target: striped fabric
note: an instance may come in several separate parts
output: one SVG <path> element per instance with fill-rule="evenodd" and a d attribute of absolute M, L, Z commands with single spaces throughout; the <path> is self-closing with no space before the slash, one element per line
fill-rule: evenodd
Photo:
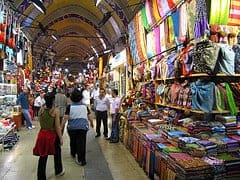
<path fill-rule="evenodd" d="M 230 9 L 228 23 L 228 25 L 235 26 L 239 26 L 240 24 L 240 0 L 231 0 Z"/>

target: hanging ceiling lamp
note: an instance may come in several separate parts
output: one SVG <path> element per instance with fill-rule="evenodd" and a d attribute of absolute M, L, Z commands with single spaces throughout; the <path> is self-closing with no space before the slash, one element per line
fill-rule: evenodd
<path fill-rule="evenodd" d="M 33 4 L 41 13 L 46 14 L 46 9 L 43 4 L 43 1 L 41 0 L 31 0 L 31 1 Z"/>

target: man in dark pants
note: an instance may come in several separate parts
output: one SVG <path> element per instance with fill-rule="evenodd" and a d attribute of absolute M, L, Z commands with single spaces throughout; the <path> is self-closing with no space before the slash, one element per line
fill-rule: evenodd
<path fill-rule="evenodd" d="M 103 121 L 104 131 L 103 133 L 106 139 L 108 136 L 108 116 L 107 112 L 110 106 L 110 105 L 109 101 L 107 97 L 105 97 L 105 91 L 104 89 L 100 89 L 100 93 L 98 97 L 95 99 L 94 104 L 96 115 L 96 131 L 97 135 L 94 137 L 98 137 L 102 134 L 100 132 L 101 124 L 101 120 Z"/>

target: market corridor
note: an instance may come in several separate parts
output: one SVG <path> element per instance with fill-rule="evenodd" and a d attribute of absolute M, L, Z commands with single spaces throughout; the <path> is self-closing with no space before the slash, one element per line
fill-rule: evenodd
<path fill-rule="evenodd" d="M 110 179 L 119 180 L 144 180 L 148 179 L 143 171 L 136 162 L 133 157 L 122 143 L 112 144 L 105 140 L 103 135 L 99 138 L 95 139 L 95 132 L 92 128 L 88 133 L 87 144 L 87 165 L 83 167 L 76 164 L 69 154 L 69 137 L 65 130 L 64 137 L 64 144 L 62 148 L 62 153 L 63 163 L 65 170 L 65 175 L 61 177 L 55 177 L 54 172 L 53 156 L 49 156 L 46 173 L 48 180 L 53 180 L 57 179 L 62 180 L 79 180 L 83 179 L 90 180 L 112 180 Z M 26 128 L 22 127 L 18 134 L 20 139 L 11 151 L 0 151 L 0 180 L 33 180 L 37 179 L 36 176 L 38 157 L 32 155 L 32 151 L 39 128 L 39 124 L 35 121 L 34 123 L 37 127 L 36 129 L 28 130 Z"/>

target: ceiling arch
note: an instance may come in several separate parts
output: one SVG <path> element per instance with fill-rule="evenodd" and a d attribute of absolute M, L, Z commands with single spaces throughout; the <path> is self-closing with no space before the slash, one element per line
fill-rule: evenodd
<path fill-rule="evenodd" d="M 88 58 L 96 53 L 101 53 L 106 49 L 112 48 L 118 41 L 125 32 L 127 24 L 130 22 L 137 10 L 138 10 L 142 7 L 145 0 L 102 0 L 98 7 L 95 6 L 95 0 L 89 0 L 85 1 L 77 0 L 43 0 L 46 10 L 46 14 L 42 14 L 31 4 L 29 0 L 15 0 L 13 4 L 20 12 L 18 15 L 21 26 L 25 26 L 23 29 L 27 36 L 34 43 L 33 52 L 39 53 L 39 49 L 38 46 L 43 46 L 51 49 L 54 53 L 53 60 L 63 65 L 70 64 L 69 61 L 79 61 L 81 66 L 88 63 Z M 111 12 L 111 18 L 101 27 L 98 25 L 106 12 Z M 39 21 L 47 31 L 47 33 L 43 33 L 39 27 Z M 63 59 L 67 56 L 75 57 L 67 62 Z M 38 28 L 27 28 L 26 26 L 34 26 Z M 54 35 L 58 39 L 53 39 L 50 35 Z"/>

